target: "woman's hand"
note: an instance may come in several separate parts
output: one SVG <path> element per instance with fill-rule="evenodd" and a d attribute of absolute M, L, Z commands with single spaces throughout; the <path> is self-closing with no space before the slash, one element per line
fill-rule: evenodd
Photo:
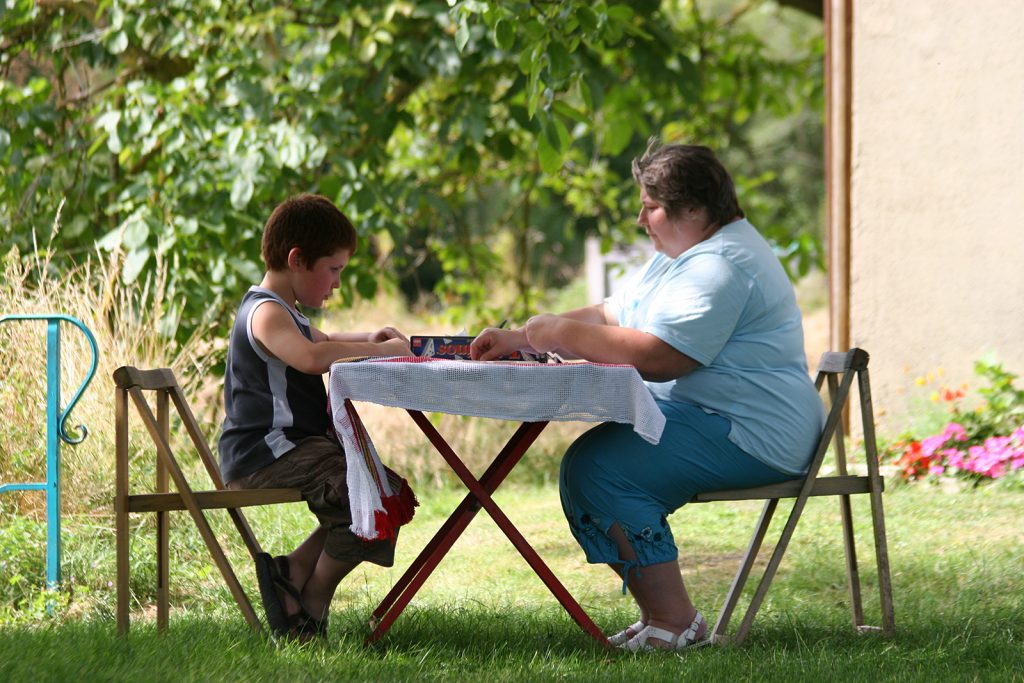
<path fill-rule="evenodd" d="M 369 333 L 367 340 L 368 341 L 373 343 L 384 342 L 391 339 L 398 339 L 406 342 L 406 347 L 408 350 L 408 338 L 394 327 L 388 326 L 380 329 L 375 332 Z"/>
<path fill-rule="evenodd" d="M 471 343 L 470 352 L 471 360 L 492 360 L 521 349 L 530 349 L 523 329 L 513 330 L 503 330 L 496 328 L 486 328 Z"/>
<path fill-rule="evenodd" d="M 524 327 L 526 338 L 529 346 L 540 353 L 558 351 L 561 345 L 560 328 L 565 319 L 560 316 L 549 314 L 540 314 L 529 319 Z"/>

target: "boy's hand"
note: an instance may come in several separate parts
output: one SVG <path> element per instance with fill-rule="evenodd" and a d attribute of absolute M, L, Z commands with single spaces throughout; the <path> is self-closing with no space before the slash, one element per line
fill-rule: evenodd
<path fill-rule="evenodd" d="M 369 342 L 383 342 L 392 339 L 399 339 L 405 342 L 408 351 L 408 338 L 394 327 L 387 326 L 369 334 L 368 339 Z"/>
<path fill-rule="evenodd" d="M 487 328 L 474 339 L 470 347 L 470 355 L 472 360 L 492 360 L 521 349 L 531 349 L 523 329 L 515 330 L 502 330 L 495 328 Z"/>
<path fill-rule="evenodd" d="M 376 343 L 381 356 L 411 356 L 412 354 L 408 341 L 403 337 L 399 338 L 395 337 Z"/>

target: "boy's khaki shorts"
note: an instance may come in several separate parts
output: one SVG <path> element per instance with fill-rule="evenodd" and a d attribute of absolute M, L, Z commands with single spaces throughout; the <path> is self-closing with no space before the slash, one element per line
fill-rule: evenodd
<path fill-rule="evenodd" d="M 352 523 L 346 481 L 346 461 L 343 448 L 337 441 L 324 437 L 309 437 L 299 442 L 295 448 L 271 464 L 249 475 L 228 483 L 229 489 L 250 488 L 296 488 L 301 490 L 302 497 L 327 532 L 324 550 L 330 557 L 343 562 L 357 562 L 366 561 L 386 567 L 392 566 L 394 559 L 394 540 L 364 541 L 348 529 Z"/>

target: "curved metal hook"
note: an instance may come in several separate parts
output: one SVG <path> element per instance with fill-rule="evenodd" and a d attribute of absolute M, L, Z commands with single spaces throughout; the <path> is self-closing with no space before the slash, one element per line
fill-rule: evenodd
<path fill-rule="evenodd" d="M 58 423 L 58 432 L 60 439 L 71 445 L 76 445 L 82 443 L 88 435 L 88 429 L 83 425 L 77 426 L 82 435 L 76 437 L 70 436 L 67 431 L 66 422 L 71 412 L 95 374 L 98 363 L 98 349 L 96 341 L 92 333 L 82 322 L 75 318 L 64 314 L 49 314 L 41 315 L 19 314 L 0 316 L 0 322 L 7 320 L 61 320 L 72 324 L 79 328 L 86 337 L 90 345 L 92 353 L 92 361 L 86 377 L 65 409 L 60 412 Z"/>
<path fill-rule="evenodd" d="M 78 426 L 81 435 L 77 437 L 70 436 L 67 431 L 66 422 L 73 408 L 80 398 L 95 374 L 98 363 L 98 349 L 96 341 L 91 331 L 81 322 L 75 318 L 61 315 L 61 319 L 78 327 L 85 336 L 91 346 L 92 356 L 90 367 L 85 378 L 67 406 L 60 414 L 58 432 L 61 439 L 72 446 L 82 443 L 87 437 L 89 433 L 84 424 Z"/>

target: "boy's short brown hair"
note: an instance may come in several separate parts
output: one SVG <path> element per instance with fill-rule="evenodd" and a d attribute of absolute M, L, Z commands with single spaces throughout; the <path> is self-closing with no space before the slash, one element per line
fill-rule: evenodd
<path fill-rule="evenodd" d="M 355 253 L 357 242 L 357 235 L 349 219 L 326 197 L 310 194 L 300 194 L 287 199 L 275 208 L 265 225 L 262 240 L 262 254 L 266 267 L 271 270 L 278 271 L 286 269 L 289 251 L 293 248 L 299 249 L 304 267 L 311 268 L 317 259 L 332 255 L 342 248 Z"/>

